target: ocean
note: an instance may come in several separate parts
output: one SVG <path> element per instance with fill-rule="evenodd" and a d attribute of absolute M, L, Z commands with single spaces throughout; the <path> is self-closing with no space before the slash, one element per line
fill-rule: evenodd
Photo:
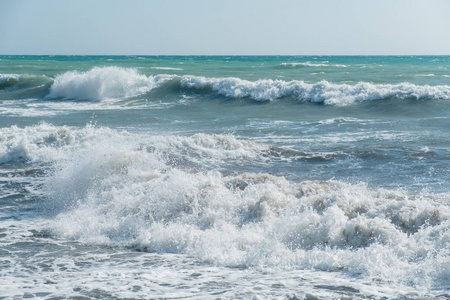
<path fill-rule="evenodd" d="M 450 56 L 23 56 L 0 56 L 0 299 L 42 298 L 47 299 L 181 299 L 450 299 Z"/>

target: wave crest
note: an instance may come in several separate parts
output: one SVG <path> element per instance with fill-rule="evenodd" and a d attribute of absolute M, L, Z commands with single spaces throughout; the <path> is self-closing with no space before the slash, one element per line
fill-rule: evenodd
<path fill-rule="evenodd" d="M 299 80 L 286 81 L 282 80 L 264 79 L 251 81 L 235 77 L 209 77 L 189 75 L 180 76 L 163 74 L 155 75 L 149 75 L 139 74 L 136 69 L 131 69 L 116 67 L 96 67 L 86 72 L 70 71 L 59 75 L 53 80 L 45 76 L 6 74 L 0 75 L 0 90 L 4 90 L 9 97 L 16 97 L 16 90 L 20 92 L 22 96 L 40 96 L 44 93 L 51 99 L 59 98 L 64 99 L 87 100 L 99 101 L 109 99 L 121 99 L 139 96 L 159 87 L 171 85 L 164 92 L 170 93 L 174 92 L 179 93 L 181 89 L 201 90 L 212 91 L 217 94 L 234 99 L 246 98 L 262 102 L 278 100 L 284 98 L 291 98 L 298 101 L 318 103 L 329 105 L 346 105 L 357 102 L 388 99 L 450 99 L 450 85 L 418 85 L 410 83 L 388 84 L 378 84 L 367 82 L 360 82 L 355 84 L 333 83 L 324 80 L 316 83 L 310 83 Z M 10 91 L 14 91 L 14 95 L 10 95 Z"/>
<path fill-rule="evenodd" d="M 295 62 L 281 63 L 280 65 L 284 67 L 294 67 L 292 68 L 299 67 L 333 67 L 344 68 L 349 67 L 348 65 L 340 64 L 328 64 L 328 62 L 311 62 L 307 61 L 309 62 Z"/>
<path fill-rule="evenodd" d="M 99 128 L 89 125 L 81 129 L 42 124 L 22 129 L 13 126 L 0 133 L 0 163 L 24 159 L 37 163 L 52 163 L 43 181 L 43 190 L 48 197 L 39 204 L 48 218 L 48 229 L 53 235 L 92 244 L 125 247 L 153 252 L 186 254 L 197 259 L 221 265 L 292 268 L 311 268 L 321 270 L 342 270 L 384 280 L 408 282 L 416 279 L 416 273 L 424 274 L 430 284 L 448 283 L 446 267 L 449 263 L 448 252 L 450 244 L 450 211 L 447 194 L 420 193 L 414 194 L 399 190 L 372 189 L 363 184 L 350 184 L 338 181 L 310 181 L 296 182 L 280 176 L 263 173 L 217 171 L 218 161 L 232 160 L 235 164 L 242 160 L 260 162 L 268 146 L 229 135 L 155 136 L 138 135 L 106 128 Z"/>
<path fill-rule="evenodd" d="M 111 139 L 100 141 L 82 155 L 75 152 L 48 178 L 49 200 L 43 204 L 50 217 L 49 229 L 55 235 L 87 243 L 132 248 L 151 252 L 187 254 L 200 260 L 228 266 L 275 266 L 283 268 L 297 267 L 324 270 L 343 270 L 394 281 L 415 279 L 410 274 L 421 272 L 437 282 L 446 275 L 439 273 L 438 261 L 448 262 L 446 255 L 449 246 L 450 210 L 447 204 L 448 194 L 412 194 L 399 190 L 370 189 L 364 184 L 350 184 L 338 181 L 307 181 L 296 183 L 285 178 L 264 173 L 238 173 L 230 174 L 188 167 L 183 160 L 174 160 L 179 154 L 197 152 L 206 160 L 212 159 L 221 152 L 228 156 L 228 149 L 238 150 L 245 147 L 249 152 L 256 145 L 246 144 L 227 136 L 193 136 L 168 140 L 157 138 L 160 143 L 151 143 L 152 148 L 137 149 L 130 144 L 120 143 L 120 147 L 110 147 Z M 426 249 L 433 249 L 433 254 L 429 255 Z"/>
<path fill-rule="evenodd" d="M 282 98 L 289 97 L 293 97 L 298 100 L 333 105 L 344 105 L 361 101 L 379 100 L 392 98 L 399 99 L 450 99 L 450 86 L 445 85 L 435 86 L 424 85 L 420 86 L 409 83 L 393 84 L 376 84 L 364 82 L 357 83 L 356 85 L 342 84 L 334 84 L 327 81 L 321 81 L 317 83 L 309 83 L 295 80 L 291 81 L 273 80 L 269 79 L 265 80 L 249 81 L 238 78 L 231 77 L 227 78 L 212 78 L 192 76 L 183 76 L 181 80 L 182 87 L 198 89 L 210 89 L 223 96 L 234 98 L 249 98 L 258 101 L 271 101 Z"/>
<path fill-rule="evenodd" d="M 16 74 L 0 74 L 0 89 L 3 89 L 14 85 L 18 83 L 19 81 L 20 75 Z"/>
<path fill-rule="evenodd" d="M 19 74 L 0 74 L 0 92 L 12 92 L 21 93 L 25 94 L 28 91 L 33 91 L 31 90 L 44 87 L 48 87 L 52 80 L 48 77 L 44 75 Z"/>
<path fill-rule="evenodd" d="M 96 67 L 88 71 L 84 72 L 73 71 L 67 72 L 56 77 L 48 95 L 49 98 L 77 99 L 78 100 L 99 100 L 125 98 L 137 96 L 146 93 L 155 88 L 160 86 L 174 77 L 167 75 L 148 76 L 139 74 L 137 70 L 133 69 L 114 67 Z"/>

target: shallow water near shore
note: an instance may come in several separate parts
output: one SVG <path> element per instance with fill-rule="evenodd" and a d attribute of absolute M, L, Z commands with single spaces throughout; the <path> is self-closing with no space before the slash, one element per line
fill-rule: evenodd
<path fill-rule="evenodd" d="M 68 298 L 73 297 L 102 298 L 274 299 L 357 298 L 450 298 L 450 56 L 403 57 L 324 57 L 302 56 L 238 57 L 0 56 L 0 297 Z"/>

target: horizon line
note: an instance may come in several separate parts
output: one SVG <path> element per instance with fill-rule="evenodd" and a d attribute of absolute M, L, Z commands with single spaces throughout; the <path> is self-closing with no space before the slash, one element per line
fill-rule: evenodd
<path fill-rule="evenodd" d="M 361 57 L 368 56 L 385 56 L 383 57 L 392 56 L 450 56 L 450 54 L 1 54 L 0 52 L 0 56 L 47 56 L 51 57 L 60 56 L 117 56 L 140 57 L 144 56 L 149 57 L 180 57 L 193 56 L 200 57 L 204 56 L 215 57 L 266 57 L 289 56 L 333 56 L 337 57 L 352 56 L 357 56 Z"/>

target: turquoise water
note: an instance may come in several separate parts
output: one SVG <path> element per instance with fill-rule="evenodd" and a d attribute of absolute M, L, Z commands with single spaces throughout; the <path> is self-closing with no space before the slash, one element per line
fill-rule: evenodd
<path fill-rule="evenodd" d="M 8 297 L 21 296 L 54 297 L 187 298 L 306 298 L 310 297 L 393 298 L 449 297 L 450 252 L 450 56 L 405 57 L 261 56 L 252 57 L 42 56 L 0 56 L 0 244 L 2 293 Z"/>

